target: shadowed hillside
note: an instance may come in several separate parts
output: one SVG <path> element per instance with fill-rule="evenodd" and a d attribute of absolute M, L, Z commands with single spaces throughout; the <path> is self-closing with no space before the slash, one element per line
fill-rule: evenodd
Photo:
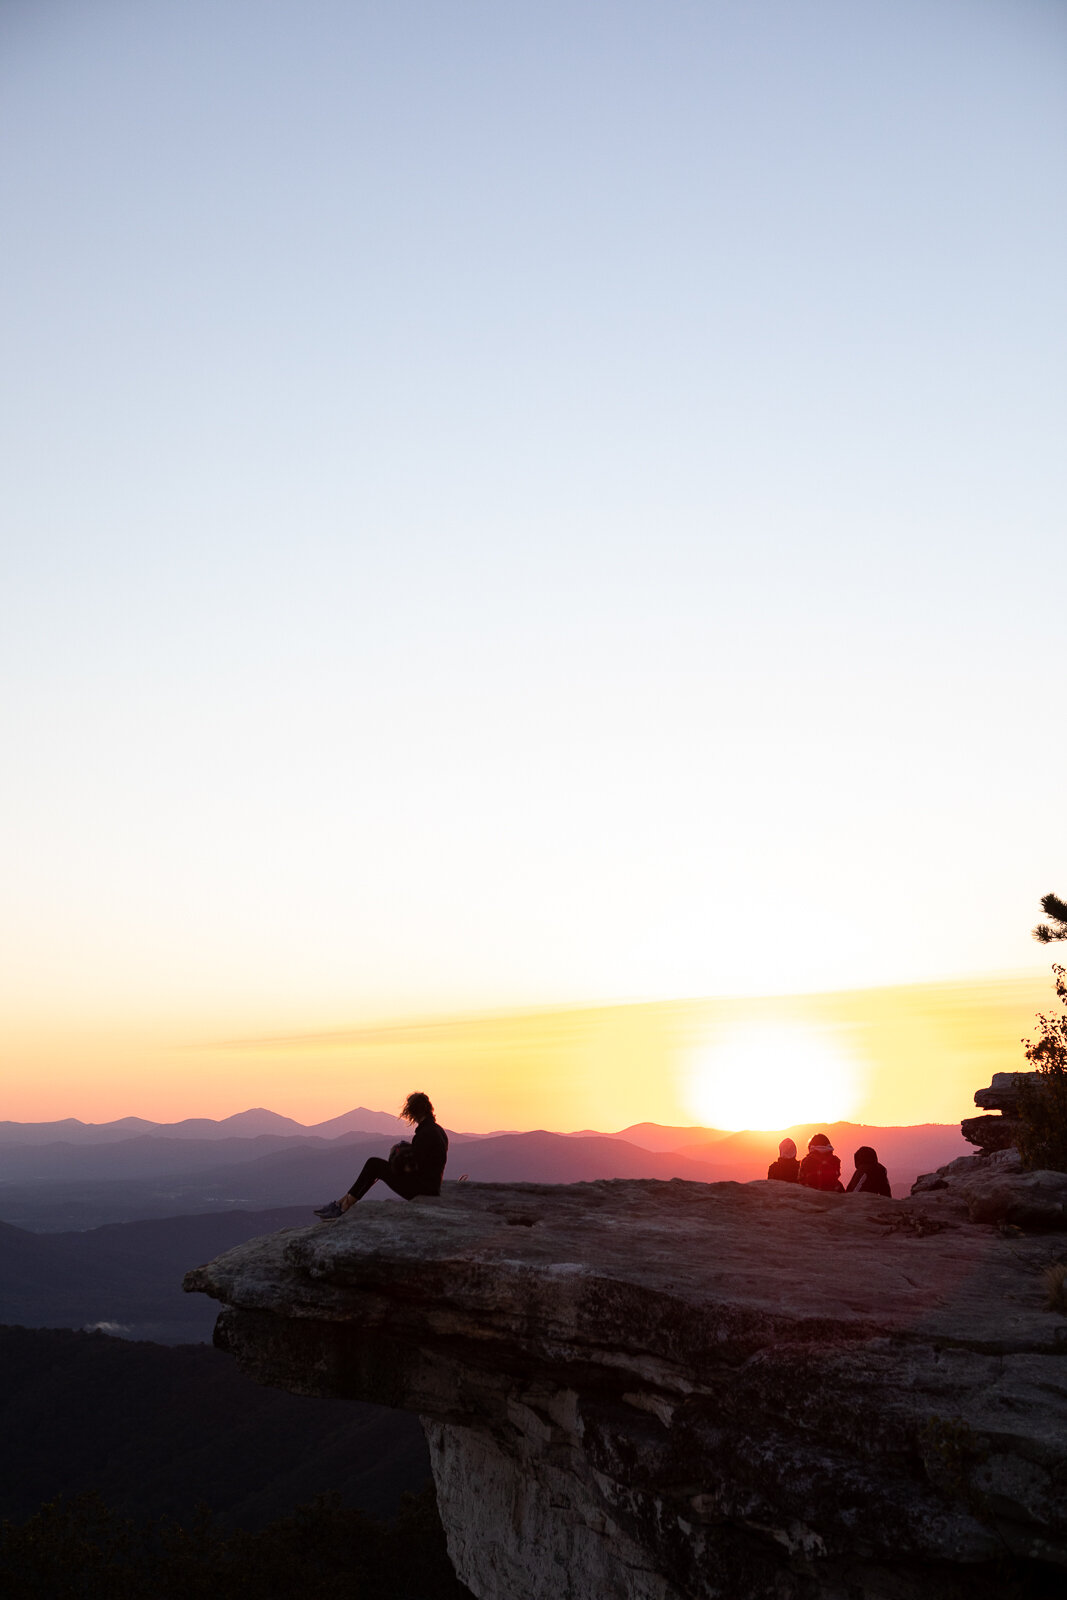
<path fill-rule="evenodd" d="M 163 1347 L 68 1331 L 0 1327 L 0 1517 L 26 1517 L 46 1500 L 93 1491 L 126 1515 L 188 1518 L 205 1505 L 230 1525 L 253 1528 L 321 1494 L 336 1491 L 343 1503 L 383 1514 L 393 1511 L 402 1493 L 419 1490 L 430 1476 L 426 1445 L 417 1418 L 356 1402 L 311 1400 L 269 1390 L 242 1376 L 222 1354 L 207 1346 Z"/>
<path fill-rule="evenodd" d="M 210 1341 L 216 1309 L 182 1293 L 181 1280 L 191 1261 L 201 1261 L 250 1238 L 308 1222 L 306 1209 L 290 1211 L 231 1211 L 111 1225 L 79 1233 L 40 1235 L 0 1223 L 0 1322 L 37 1327 L 79 1328 L 106 1323 L 108 1331 L 169 1344 Z"/>

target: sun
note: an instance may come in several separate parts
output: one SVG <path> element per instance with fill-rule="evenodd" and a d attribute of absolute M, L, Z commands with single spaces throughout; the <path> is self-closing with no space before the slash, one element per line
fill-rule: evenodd
<path fill-rule="evenodd" d="M 777 1130 L 805 1122 L 848 1120 L 859 1103 L 863 1086 L 863 1069 L 842 1045 L 836 1031 L 803 1023 L 753 1023 L 721 1031 L 693 1051 L 686 1062 L 683 1092 L 689 1109 L 704 1125 L 727 1130 Z"/>

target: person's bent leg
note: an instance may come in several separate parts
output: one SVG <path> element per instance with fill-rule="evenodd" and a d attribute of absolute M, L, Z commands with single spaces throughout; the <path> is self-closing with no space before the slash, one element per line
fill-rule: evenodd
<path fill-rule="evenodd" d="M 360 1174 L 348 1191 L 352 1201 L 360 1201 L 378 1179 L 389 1182 L 391 1174 L 388 1162 L 382 1158 L 372 1157 L 366 1161 Z"/>

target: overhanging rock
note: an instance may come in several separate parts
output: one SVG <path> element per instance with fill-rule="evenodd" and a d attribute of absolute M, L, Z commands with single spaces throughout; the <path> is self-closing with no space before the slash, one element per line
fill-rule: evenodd
<path fill-rule="evenodd" d="M 702 1185 L 678 1181 L 607 1181 L 569 1186 L 447 1186 L 442 1198 L 357 1206 L 339 1221 L 253 1240 L 189 1274 L 185 1285 L 224 1301 L 215 1340 L 257 1379 L 303 1393 L 352 1397 L 418 1411 L 426 1425 L 442 1514 L 457 1572 L 481 1600 L 801 1600 L 932 1600 L 1006 1595 L 1009 1579 L 1034 1594 L 1059 1590 L 1067 1572 L 1067 1318 L 1047 1309 L 1042 1269 L 1063 1255 L 1063 1238 L 975 1224 L 952 1187 L 901 1200 L 822 1194 L 774 1183 Z"/>
<path fill-rule="evenodd" d="M 990 1086 L 975 1091 L 974 1103 L 988 1114 L 964 1118 L 961 1123 L 961 1131 L 965 1140 L 987 1154 L 1015 1147 L 1024 1126 L 1020 1118 L 1020 1090 L 1023 1086 L 1038 1094 L 1044 1093 L 1045 1081 L 1038 1071 L 994 1072 Z"/>

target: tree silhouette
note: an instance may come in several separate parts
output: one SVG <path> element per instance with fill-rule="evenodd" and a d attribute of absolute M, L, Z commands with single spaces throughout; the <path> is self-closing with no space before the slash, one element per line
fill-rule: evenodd
<path fill-rule="evenodd" d="M 1042 1036 L 1035 1041 L 1023 1040 L 1026 1056 L 1036 1071 L 1036 1078 L 1019 1084 L 1019 1115 L 1021 1124 L 1018 1145 L 1025 1167 L 1067 1171 L 1067 971 L 1057 964 L 1053 969 L 1057 996 L 1063 1008 L 1059 1014 L 1039 1014 L 1037 1020 Z"/>
<path fill-rule="evenodd" d="M 1025 1167 L 1067 1171 L 1067 973 L 1063 966 L 1053 965 L 1056 996 L 1063 1007 L 1059 1014 L 1038 1014 L 1037 1021 L 1042 1035 L 1036 1040 L 1023 1039 L 1025 1053 L 1037 1075 L 1018 1085 L 1020 1130 L 1017 1142 Z M 1041 898 L 1041 906 L 1051 923 L 1037 925 L 1032 931 L 1033 937 L 1043 944 L 1067 940 L 1067 904 L 1050 892 Z"/>
<path fill-rule="evenodd" d="M 1041 903 L 1042 909 L 1051 921 L 1047 924 L 1038 924 L 1032 931 L 1033 937 L 1042 944 L 1067 940 L 1067 903 L 1051 892 L 1042 897 Z"/>

